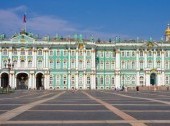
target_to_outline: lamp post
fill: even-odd
[[[10,70],[15,66],[13,65],[15,64],[11,63],[11,59],[9,58],[8,57],[8,61],[9,62],[5,63],[5,68],[7,68],[9,73],[9,79],[6,89],[7,87],[7,93],[8,93],[10,85]]]

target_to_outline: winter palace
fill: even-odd
[[[92,37],[89,39],[83,39],[82,35],[74,35],[74,37],[69,37],[65,38],[61,36],[57,35],[53,38],[48,36],[40,38],[37,36],[23,31],[18,34],[16,34],[10,38],[6,38],[3,33],[0,37],[0,85],[4,88],[8,86],[17,89],[59,89],[63,90],[72,89],[109,89],[120,88],[123,86],[130,87],[158,85],[156,86],[166,85],[170,85],[170,26],[168,25],[165,31],[165,38],[159,41],[154,41],[150,38],[148,41],[138,40],[121,40],[117,37],[113,40],[106,41],[96,40]]]

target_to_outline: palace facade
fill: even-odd
[[[88,40],[83,39],[81,34],[80,36],[76,35],[72,38],[64,38],[61,36],[57,36],[53,38],[45,37],[40,39],[32,34],[24,32],[14,35],[11,39],[7,39],[4,35],[1,35],[0,42],[0,86],[6,88],[9,84],[11,88],[22,89],[42,89],[40,88],[49,89],[70,89],[74,88],[79,89],[108,89],[121,88],[122,86],[131,87],[157,85],[157,86],[164,85],[170,85],[170,28],[169,24],[165,32],[165,40],[157,41],[157,42],[150,39],[149,41],[131,40],[127,40],[121,41],[120,39],[110,40],[108,42],[104,42],[99,39],[96,42],[92,37]]]

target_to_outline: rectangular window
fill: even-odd
[[[32,50],[28,50],[28,55],[32,55]]]
[[[53,50],[50,50],[50,56],[54,55],[53,54]]]

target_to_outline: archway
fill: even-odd
[[[9,77],[7,73],[2,73],[1,76],[1,87],[6,88],[8,86],[9,82]]]
[[[43,89],[44,87],[44,77],[42,73],[38,73],[36,76],[36,86],[37,90]]]
[[[28,89],[28,74],[24,73],[20,73],[17,75],[17,79],[16,82],[17,80],[17,84],[16,88],[19,89]]]
[[[154,73],[153,72],[150,76],[150,84],[152,85],[156,85],[156,74]]]

